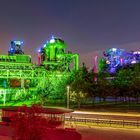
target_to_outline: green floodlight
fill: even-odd
[[[7,88],[7,83],[5,79],[3,82],[3,87],[6,88]]]

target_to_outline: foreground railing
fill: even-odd
[[[140,121],[136,120],[135,122],[135,120],[133,121],[129,120],[131,121],[127,120],[117,120],[103,119],[99,119],[83,118],[70,118],[66,117],[65,119],[65,123],[73,126],[80,125],[95,126],[101,126],[112,127],[116,127],[121,128],[119,127],[124,128],[140,128]]]

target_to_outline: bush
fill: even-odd
[[[48,120],[39,115],[40,113],[44,112],[44,109],[41,107],[37,105],[32,105],[31,109],[26,106],[21,107],[19,108],[17,113],[11,117],[11,125],[15,130],[16,134],[15,139],[18,140],[41,140],[44,134],[43,133],[46,128],[47,128]]]

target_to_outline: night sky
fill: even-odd
[[[140,0],[0,0],[0,54],[7,54],[7,49],[8,51],[10,41],[13,39],[23,40],[25,42],[24,47],[25,53],[31,54],[34,62],[38,61],[37,60],[37,49],[43,45],[52,35],[62,38],[67,44],[69,50],[75,53],[79,53],[81,62],[84,61],[88,67],[92,67],[93,63],[93,58],[96,54],[101,56],[102,52],[108,48],[115,47],[123,48],[130,51],[140,49]]]

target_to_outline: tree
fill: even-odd
[[[130,83],[128,90],[129,88],[129,96],[135,98],[136,102],[138,103],[139,100],[138,100],[140,96],[140,79],[138,77],[134,77],[136,78],[133,78],[131,85]]]
[[[120,95],[118,96],[123,97],[124,97],[124,101],[127,101],[127,96],[129,99],[130,100],[131,95],[129,90],[129,86],[131,85],[134,74],[135,73],[131,70],[133,69],[120,69],[116,75],[115,79],[113,81],[114,86],[116,86],[118,88]]]
[[[66,93],[66,88],[64,87],[66,87],[69,75],[64,73],[59,75],[54,73],[50,76],[52,77],[48,77],[48,79],[47,79],[45,87],[40,87],[42,86],[38,87],[38,89],[36,95],[42,105],[47,105],[45,104],[49,101],[53,101],[57,102],[57,100],[61,100],[61,102],[64,102],[65,98],[64,94]]]
[[[97,79],[98,76],[95,72],[94,74],[93,68],[92,70],[88,72],[88,79],[86,83],[86,88],[87,86],[86,91],[87,93],[87,97],[91,98],[92,102],[92,105],[94,105],[95,98],[98,94]]]
[[[111,84],[108,80],[104,79],[99,79],[97,84],[98,88],[98,95],[100,98],[100,102],[102,97],[104,102],[105,100],[106,102],[106,98],[112,94],[112,88]]]
[[[70,93],[70,101],[74,103],[77,103],[79,109],[80,109],[81,103],[83,99],[85,99],[87,94],[86,93],[78,92],[77,93],[74,91]]]
[[[70,85],[72,94],[71,92],[71,98],[74,98],[71,100],[75,100],[75,102],[77,102],[79,109],[80,107],[80,105],[83,99],[87,97],[87,89],[89,88],[88,83],[88,77],[89,79],[88,71],[84,64],[83,63],[83,67],[71,74],[73,75],[70,77],[71,84]]]
[[[137,64],[135,64],[133,68],[133,74],[132,81],[129,88],[131,96],[135,98],[137,103],[140,96],[140,63]]]

